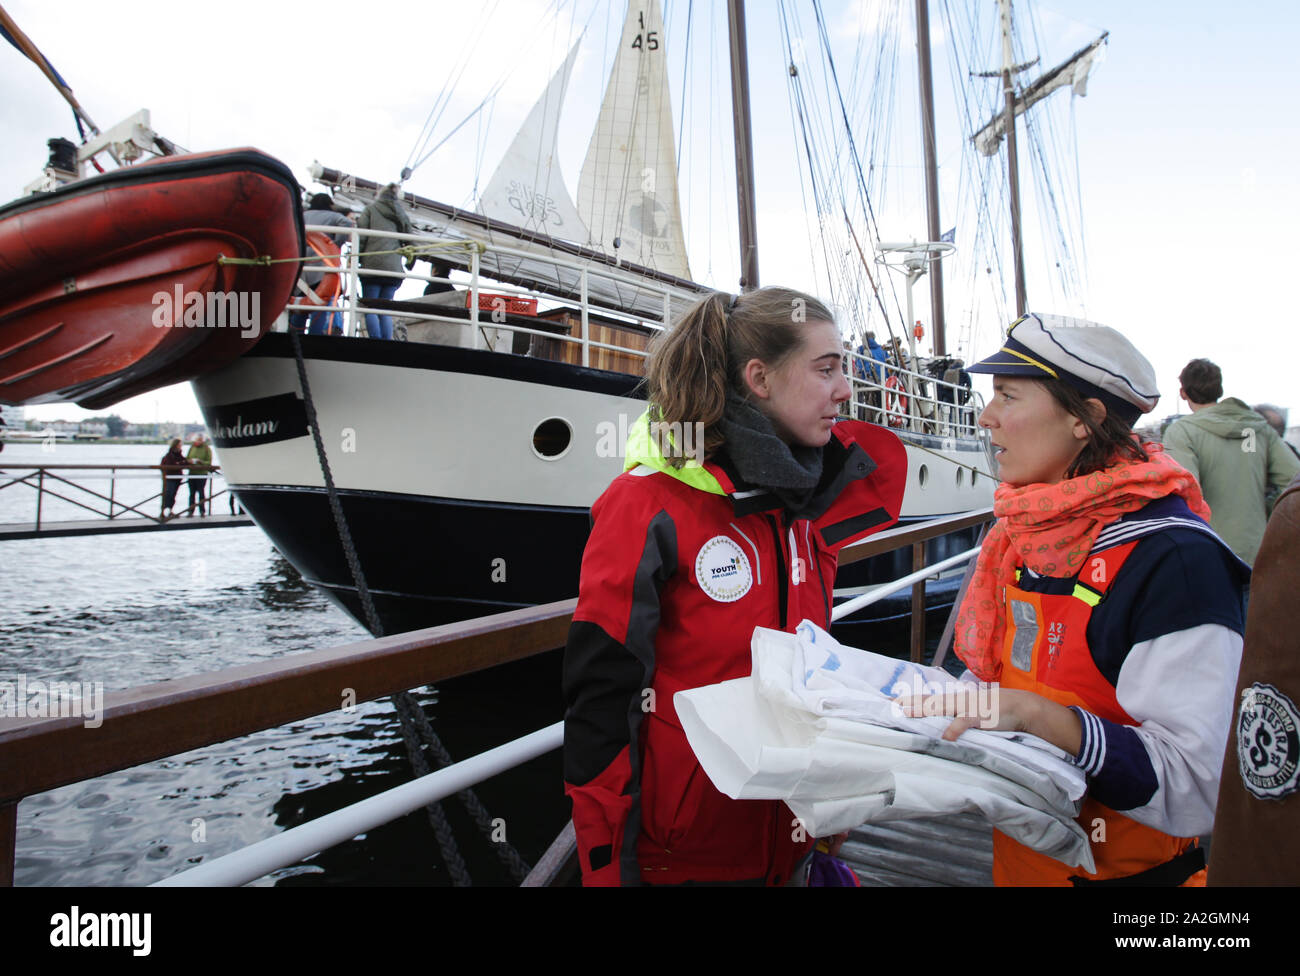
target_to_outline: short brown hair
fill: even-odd
[[[1223,395],[1222,376],[1220,368],[1208,359],[1194,359],[1187,364],[1179,375],[1180,384],[1189,401],[1198,404],[1209,404],[1217,402]]]
[[[716,292],[695,304],[671,330],[661,335],[652,347],[646,375],[651,421],[669,425],[702,423],[704,432],[703,455],[713,455],[725,441],[718,424],[723,415],[728,389],[745,396],[743,368],[753,358],[777,369],[802,346],[806,322],[835,322],[828,308],[815,298],[792,289],[772,286],[736,296]],[[685,456],[667,459],[676,467],[684,465]]]

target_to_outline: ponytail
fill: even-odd
[[[743,373],[745,365],[755,358],[776,369],[802,346],[805,322],[835,321],[823,302],[797,291],[780,287],[769,287],[734,297],[717,291],[695,304],[671,330],[661,335],[652,347],[646,375],[650,405],[650,421],[665,424],[669,430],[684,430],[688,424],[702,424],[704,457],[712,456],[726,442],[720,428],[728,391],[746,397]],[[666,459],[675,467],[683,466],[687,458],[678,451]]]

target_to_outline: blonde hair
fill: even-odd
[[[746,364],[756,358],[774,370],[779,368],[803,345],[806,322],[835,322],[830,310],[818,299],[789,288],[773,286],[736,296],[716,292],[695,304],[671,330],[661,335],[652,346],[646,376],[651,421],[663,424],[672,430],[684,429],[689,424],[701,423],[704,433],[703,456],[713,455],[726,442],[720,428],[728,390],[747,397],[743,374]],[[679,468],[687,461],[685,455],[667,458],[671,465]]]

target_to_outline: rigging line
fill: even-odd
[[[993,244],[994,235],[1005,235],[1005,206],[1007,190],[1004,153],[999,152],[995,157],[981,157],[967,138],[967,150],[980,175],[979,210],[983,218],[977,240],[982,240],[986,262],[997,269],[997,277],[986,276],[1000,321],[1004,324],[1010,320],[1008,310],[1009,295],[1006,285],[1007,275],[1001,250]],[[972,86],[967,90],[978,99],[983,92],[986,105],[977,105],[979,120],[972,118],[970,114],[969,101],[964,101],[967,113],[967,131],[973,131],[986,114],[993,112],[997,94],[996,86]],[[976,21],[971,21],[973,63],[975,56],[981,59],[979,63],[988,63],[995,59],[990,52],[997,46],[992,40],[986,41],[987,47],[982,54],[975,50],[974,40],[980,36],[993,38],[993,31]],[[995,192],[998,200],[992,199]]]
[[[604,8],[605,14],[604,35],[601,47],[601,71],[599,77],[604,80],[605,90],[598,107],[597,122],[591,138],[581,171],[579,183],[579,214],[588,229],[588,246],[605,251],[607,247],[605,239],[605,203],[597,199],[594,182],[589,184],[587,175],[589,171],[593,174],[607,170],[609,154],[613,149],[602,136],[600,118],[604,114],[605,102],[611,95],[610,84],[612,80],[613,66],[610,61],[611,12],[615,4],[605,4]],[[614,46],[614,64],[622,46],[622,28],[620,28],[618,41]],[[585,214],[581,208],[587,200],[589,185],[591,193],[588,207]],[[600,207],[600,226],[596,228],[597,207]]]
[[[841,117],[845,127],[850,158],[853,164],[864,205],[869,216],[868,227],[875,222],[874,209],[868,196],[865,177],[862,171],[861,162],[856,147],[835,66],[820,0],[814,0],[813,9],[817,23],[819,36],[836,95]]]
[[[1081,292],[1085,297],[1089,288],[1087,277],[1088,263],[1085,218],[1082,197],[1082,184],[1079,166],[1079,158],[1076,107],[1076,100],[1072,99],[1070,103],[1071,134],[1075,173],[1076,206],[1079,217],[1079,239],[1082,265],[1081,272]]]
[[[452,66],[442,90],[438,94],[407,158],[405,168],[414,169],[413,161],[420,151],[426,146],[451,99],[451,95],[469,63],[472,52],[476,49],[482,34],[496,9],[495,3],[493,9],[480,18],[478,23],[471,32],[470,42],[461,49],[460,60]]]
[[[808,178],[812,188],[814,212],[820,231],[823,223],[821,218],[823,210],[816,188],[812,150],[808,138],[803,104],[802,79],[798,72],[789,27],[787,6],[784,0],[780,0],[778,7],[780,28],[785,47],[788,65],[796,72],[792,75],[788,74],[789,80],[786,87],[787,97],[791,112],[790,119],[796,145],[802,142],[809,164]],[[833,298],[837,295],[832,273],[825,232],[820,232],[817,237],[822,249],[828,284]],[[800,177],[800,190],[806,216],[808,211],[807,202],[807,188],[803,182],[803,162],[797,150],[794,154]],[[816,247],[811,229],[805,218],[805,228],[809,238],[810,254]],[[817,275],[814,267],[814,281]]]
[[[481,102],[467,114],[465,118],[442,139],[415,162],[407,167],[412,172],[424,163],[473,117],[479,113],[500,91],[522,63],[521,59],[507,61],[509,67],[493,86]],[[478,43],[475,39],[465,48],[464,63],[457,77],[457,82],[469,63],[469,54]],[[536,25],[540,25],[545,18],[549,16],[551,9],[557,6],[558,0],[552,0],[543,14],[536,22],[533,33],[537,32]],[[413,150],[412,155],[427,145],[434,135],[431,127],[422,145],[417,144],[417,149]],[[434,122],[434,129],[451,99],[448,91],[447,99]],[[496,0],[492,10],[499,6],[500,0]]]
[[[686,38],[684,44],[684,56],[682,76],[682,89],[679,113],[679,124],[676,154],[676,163],[679,178],[680,174],[682,155],[682,137],[686,128],[686,93],[688,89],[688,69],[690,65],[690,49],[693,7],[694,0],[689,0],[687,10]]]

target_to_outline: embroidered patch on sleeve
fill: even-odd
[[[1300,714],[1290,698],[1270,684],[1256,683],[1243,690],[1236,724],[1239,771],[1245,788],[1256,797],[1278,799],[1296,791],[1300,775]]]

